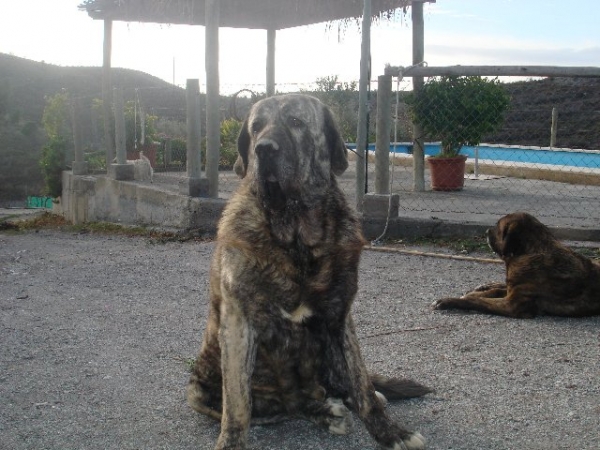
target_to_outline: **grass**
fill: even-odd
[[[391,239],[386,241],[386,245],[399,245],[405,247],[428,247],[441,248],[453,252],[462,254],[479,253],[492,253],[485,238],[481,237],[461,238],[452,237],[444,238],[437,238],[419,237],[415,238]]]
[[[386,245],[396,245],[404,247],[432,247],[460,254],[482,253],[493,254],[487,243],[487,239],[483,237],[461,238],[423,238],[398,239],[396,240],[390,239],[385,242]],[[582,255],[593,259],[600,260],[600,242],[593,245],[581,246],[574,245],[568,246],[573,250]]]
[[[187,371],[191,373],[193,370],[194,366],[196,362],[196,358],[190,357],[177,356],[172,359],[174,359],[183,363]]]
[[[61,216],[45,212],[29,219],[16,221],[17,216],[9,216],[0,222],[0,230],[17,232],[47,229],[52,229],[82,234],[86,233],[135,237],[145,237],[156,243],[195,241],[206,241],[207,239],[200,239],[189,234],[182,234],[158,230],[140,226],[127,226],[105,222],[93,222],[75,225],[67,221]],[[425,247],[463,254],[481,253],[492,254],[485,237],[458,238],[454,237],[437,238],[418,237],[420,238],[387,239],[384,245],[407,247]],[[570,246],[573,250],[589,258],[600,260],[600,242],[595,246]]]
[[[10,230],[14,232],[21,232],[48,229],[83,234],[88,233],[92,234],[115,235],[130,237],[145,237],[156,243],[177,242],[183,242],[191,240],[201,240],[189,234],[182,234],[158,230],[141,226],[128,226],[106,222],[92,222],[74,225],[58,215],[44,212],[29,219],[14,221],[15,216],[10,216],[4,219],[0,224],[0,230]]]

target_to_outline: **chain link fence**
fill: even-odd
[[[393,79],[389,111],[391,163],[388,168],[389,187],[400,196],[399,215],[405,217],[492,221],[505,214],[517,210],[528,211],[547,223],[594,228],[600,219],[600,77],[529,78],[502,77],[498,83],[506,97],[506,103],[489,103],[472,93],[460,92],[461,86],[430,99],[423,105],[422,114],[434,116],[440,122],[416,120],[411,78]],[[185,90],[176,87],[125,89],[125,94],[128,135],[134,150],[142,146],[141,138],[150,139],[155,153],[153,157],[156,184],[177,189],[177,180],[186,174],[186,123]],[[236,153],[236,139],[240,124],[252,104],[264,97],[264,86],[251,85],[221,99],[221,156],[219,178],[219,197],[228,198],[240,182],[231,169]],[[288,86],[287,91],[302,92],[317,96],[329,106],[337,117],[344,137],[351,147],[356,141],[358,104],[358,82],[340,83],[336,77],[326,77],[314,83]],[[457,135],[463,139],[457,154],[466,156],[462,190],[455,191],[435,190],[431,187],[431,171],[426,159],[435,155]],[[369,156],[365,162],[367,176],[364,192],[376,193],[375,148],[378,102],[381,96],[376,83],[371,82],[369,96]],[[96,163],[102,159],[102,118],[98,100],[90,100],[86,131],[87,159]],[[351,203],[356,204],[356,165],[361,164],[351,152],[352,165],[339,180]],[[424,163],[421,175],[415,172],[415,141],[423,140]],[[205,103],[200,97],[200,118],[203,131],[206,118]],[[438,78],[426,78],[424,88]],[[418,188],[418,176],[422,177],[423,189]]]
[[[391,137],[391,191],[400,195],[399,216],[426,218],[492,220],[515,210],[528,211],[549,224],[596,228],[600,217],[600,78],[575,76],[567,78],[521,79],[505,76],[498,85],[506,96],[506,103],[494,98],[479,85],[474,89],[462,83],[447,83],[444,89],[427,90],[431,86],[449,78],[430,78],[425,80],[422,95],[412,93],[412,79],[406,78],[395,84],[389,113],[392,118]],[[444,152],[454,152],[467,158],[460,190],[435,190],[429,158]],[[418,138],[423,140],[425,163],[422,173],[415,169],[414,141]],[[369,163],[367,192],[375,192],[374,163]],[[419,176],[423,177],[424,190],[414,189]]]

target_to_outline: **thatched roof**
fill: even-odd
[[[220,0],[220,27],[265,29],[281,29],[323,22],[361,17],[363,12],[363,0]],[[205,25],[205,0],[85,0],[79,7],[87,12],[94,19],[134,22],[149,22],[175,24]],[[398,8],[407,8],[413,1],[428,2],[435,2],[435,0],[372,0],[372,16],[385,15]]]

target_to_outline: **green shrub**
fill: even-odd
[[[187,161],[187,147],[186,140],[182,138],[175,138],[171,140],[171,159],[172,163],[182,165],[186,165]]]
[[[444,77],[434,78],[427,82],[419,92],[407,95],[407,102],[413,121],[421,126],[426,133],[432,138],[441,140],[441,150],[439,156],[450,157],[457,156],[464,145],[477,146],[485,134],[492,132],[500,126],[503,120],[503,116],[509,105],[510,99],[504,88],[497,79],[490,80],[475,76],[466,77]]]
[[[43,176],[45,185],[43,194],[53,197],[59,197],[62,192],[62,172],[64,169],[65,154],[67,146],[66,140],[60,136],[56,136],[49,139],[48,143],[43,148],[40,162],[40,166]]]
[[[62,192],[62,171],[66,169],[65,162],[68,158],[72,160],[73,148],[73,144],[70,120],[70,101],[67,93],[63,92],[46,99],[46,104],[43,115],[42,121],[48,140],[47,144],[43,147],[40,165],[45,183],[44,191],[45,195],[56,197],[60,196]]]
[[[242,122],[232,119],[225,119],[220,126],[220,149],[219,168],[231,170],[238,156],[237,145],[237,139],[242,127]]]

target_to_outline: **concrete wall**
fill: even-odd
[[[214,233],[226,201],[222,199],[195,198],[166,190],[159,187],[128,181],[118,181],[105,176],[76,176],[66,170],[63,174],[63,190],[61,200],[55,211],[75,224],[99,221],[148,226],[166,229],[189,230],[197,230],[202,233]]]
[[[192,231],[201,234],[215,234],[219,219],[226,203],[225,199],[198,198],[180,194],[158,186],[131,181],[118,181],[106,176],[75,176],[69,171],[64,171],[63,176],[63,191],[60,203],[54,206],[53,211],[64,216],[68,220],[76,224],[87,222],[103,221],[128,225],[141,225],[182,232]],[[495,222],[496,218],[486,223],[471,223],[467,214],[458,221],[431,219],[413,219],[405,217],[398,217],[397,209],[388,224],[386,238],[421,237],[463,237],[484,236],[485,230]],[[368,208],[369,214],[362,217],[363,231],[368,241],[378,237],[386,227],[388,203],[380,199]],[[577,241],[600,241],[600,229],[587,229],[561,226],[551,228],[558,238]]]

